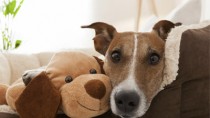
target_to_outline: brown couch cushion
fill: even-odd
[[[95,117],[93,118],[121,118],[117,116],[112,113],[110,109],[109,111],[102,115]],[[20,118],[18,115],[6,113],[1,113],[0,111],[0,118]],[[57,114],[56,118],[70,118],[64,114]]]
[[[0,118],[20,118],[18,115],[6,113],[1,113],[0,111]],[[64,114],[59,114],[55,117],[58,118],[70,118]]]
[[[210,56],[210,25],[201,29],[193,29],[185,31],[182,36],[180,47],[179,69],[177,78],[173,83],[169,85],[154,98],[149,109],[143,118],[209,118],[210,116],[209,111],[210,103],[209,99],[210,91],[210,82],[209,84],[210,76],[210,62],[209,64]]]
[[[0,118],[19,118],[17,115],[13,114],[5,113],[1,113],[0,111]]]

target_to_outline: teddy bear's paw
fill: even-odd
[[[41,73],[44,69],[34,69],[36,70],[31,70],[25,71],[23,75],[22,74],[22,79],[25,85],[27,86],[32,79]]]

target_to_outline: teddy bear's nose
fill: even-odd
[[[85,88],[87,93],[92,97],[97,99],[101,99],[105,96],[106,90],[106,88],[103,82],[99,80],[91,80],[85,84]]]

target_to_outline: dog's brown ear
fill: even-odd
[[[61,97],[59,92],[54,86],[50,80],[46,75],[45,72],[43,72],[33,79],[31,81],[26,87],[23,92],[20,96],[15,103],[17,111],[21,118],[55,118],[56,116],[57,111],[60,104]]]
[[[94,42],[95,50],[104,55],[105,55],[106,52],[109,46],[109,45],[113,38],[115,33],[117,32],[115,28],[112,26],[108,24],[101,22],[98,22],[94,23],[90,25],[86,26],[82,26],[82,28],[91,28],[95,29],[95,37],[93,38]]]
[[[166,20],[162,20],[158,22],[154,25],[153,30],[155,32],[159,35],[158,36],[164,40],[166,39],[168,35],[172,28],[177,27],[175,26],[180,26],[182,23],[177,22],[179,23],[174,23],[170,21]]]

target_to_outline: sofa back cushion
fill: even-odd
[[[3,54],[4,53],[0,53],[0,83],[9,84],[10,82],[11,74],[10,65],[7,59]]]
[[[46,52],[42,52],[44,53],[30,54],[25,54],[7,53],[0,53],[0,63],[1,61],[0,70],[0,83],[6,84],[10,84],[14,82],[16,80],[21,77],[24,72],[24,71],[32,69],[34,69],[38,68],[47,64],[54,53]]]

